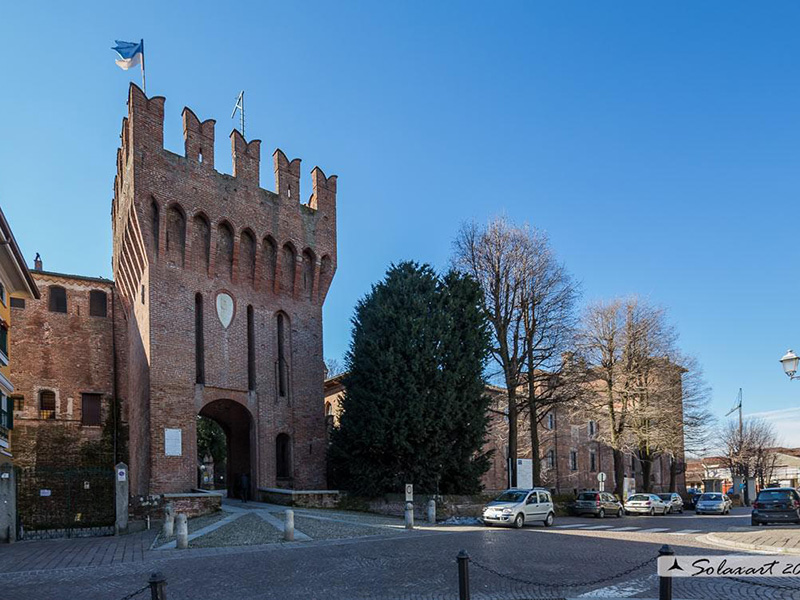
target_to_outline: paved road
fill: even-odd
[[[536,582],[532,584],[511,580],[473,566],[471,580],[474,599],[564,598],[589,594],[613,597],[657,598],[657,582],[653,565],[607,582],[590,582],[625,571],[653,557],[662,543],[669,543],[678,554],[727,553],[704,542],[704,533],[748,526],[747,510],[740,510],[728,517],[697,517],[691,514],[656,517],[626,517],[622,519],[562,518],[549,530],[537,525],[518,530],[495,528],[461,527],[357,539],[316,541],[239,550],[167,551],[145,553],[142,561],[87,567],[35,571],[35,559],[31,559],[30,570],[4,573],[2,598],[10,600],[35,598],[42,600],[72,598],[118,600],[145,584],[149,572],[158,569],[167,575],[169,600],[322,598],[331,599],[433,599],[457,597],[456,553],[464,548],[474,560],[502,574]],[[793,598],[790,593],[718,579],[676,581],[675,599]],[[775,583],[798,585],[795,597],[800,598],[800,580],[770,580]],[[542,585],[556,582],[574,587],[556,589]]]

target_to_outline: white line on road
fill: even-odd
[[[594,526],[584,527],[583,530],[592,530],[609,529],[613,527],[614,526],[608,525],[596,525]]]
[[[683,530],[679,531],[671,532],[671,535],[688,535],[692,534],[699,533],[702,531],[700,530],[686,529],[688,530]]]
[[[644,529],[639,532],[640,533],[652,533],[668,531],[670,530],[667,528],[651,528],[649,529]]]
[[[610,530],[611,531],[634,531],[639,530],[642,528],[640,527],[618,527]]]
[[[559,525],[555,527],[560,528],[565,528],[563,529],[570,528],[580,528],[585,527],[589,524],[583,523],[581,524],[577,524]]]

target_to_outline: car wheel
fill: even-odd
[[[484,521],[483,524],[487,527],[491,527],[493,524],[487,521]]]
[[[524,524],[524,518],[523,514],[519,513],[516,517],[513,523],[515,528],[522,528]]]
[[[605,516],[605,512],[603,508],[601,508],[597,514],[597,516],[599,519],[603,519]]]
[[[624,514],[627,516],[630,516],[631,514],[630,512],[626,510],[625,512],[624,510]]]
[[[670,506],[664,508],[664,514],[672,514],[672,507]]]
[[[655,509],[651,507],[649,511],[649,516],[651,516],[651,517],[655,515]]]
[[[549,513],[543,523],[544,523],[545,527],[549,527],[553,526],[554,522],[554,517],[553,513]]]
[[[616,517],[618,518],[622,518],[623,514],[623,509],[621,508],[617,510]]]
[[[756,520],[751,518],[751,526],[758,526],[759,524]]]

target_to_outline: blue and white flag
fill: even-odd
[[[127,70],[135,66],[142,64],[144,59],[144,45],[142,40],[138,43],[115,40],[116,46],[112,48],[121,57],[114,62],[123,70]]]

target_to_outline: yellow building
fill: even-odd
[[[25,263],[24,259],[3,213],[0,208],[0,542],[14,541],[16,534],[16,505],[11,438],[14,408],[11,397],[14,390],[13,384],[10,380],[10,361],[14,359],[9,354],[9,341],[12,334],[11,313],[12,293],[14,302],[24,302],[26,298],[40,298],[39,291]]]

